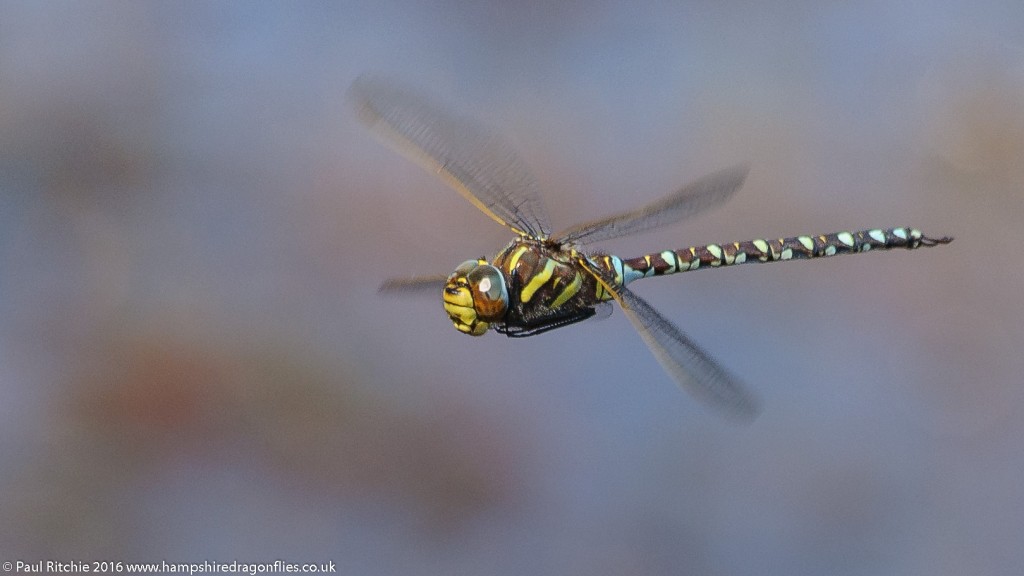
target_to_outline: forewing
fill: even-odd
[[[435,295],[440,295],[447,281],[447,276],[439,275],[432,276],[421,276],[405,278],[390,279],[382,283],[378,290],[379,293],[391,295],[404,294],[424,294],[431,293]]]
[[[448,113],[425,97],[381,78],[363,75],[352,84],[350,96],[363,123],[429,171],[434,173],[490,217],[520,234],[546,239],[551,228],[539,198],[538,186],[524,164],[511,147],[494,134],[470,121]]]
[[[759,410],[757,400],[742,384],[738,379],[729,373],[678,328],[642,299],[627,288],[619,288],[616,293],[625,313],[645,342],[665,369],[680,386],[699,399],[731,416],[748,421],[756,417]]]
[[[640,232],[680,221],[723,203],[737,190],[742,186],[748,172],[747,166],[737,166],[716,172],[688,184],[670,196],[630,212],[575,226],[556,236],[555,240],[563,243],[582,244],[606,240]]]

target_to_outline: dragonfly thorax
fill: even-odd
[[[509,300],[506,280],[501,271],[483,259],[464,261],[448,278],[442,294],[444,308],[456,328],[461,332],[476,336],[483,335],[489,328],[492,322],[500,321],[506,314]]]

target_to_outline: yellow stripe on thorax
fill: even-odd
[[[509,272],[514,271],[520,259],[529,249],[527,246],[520,246],[512,255],[510,259],[506,268]]]
[[[520,300],[525,303],[529,301],[533,296],[551,277],[554,271],[556,264],[554,260],[548,258],[543,269],[538,273],[534,275],[522,290]]]
[[[582,280],[580,275],[577,271],[572,281],[556,298],[550,305],[550,308],[557,308],[566,302],[578,292],[582,284]]]

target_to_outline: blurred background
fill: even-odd
[[[1024,564],[1024,300],[1020,249],[1024,241],[1024,9],[1019,1],[954,1],[929,3],[583,2],[339,2],[335,3],[3,2],[0,9],[0,549],[3,559],[335,562],[343,574],[1019,574]],[[635,289],[747,383],[763,399],[763,414],[750,426],[734,425],[678,390],[621,315],[523,340],[467,337],[454,331],[436,297],[381,298],[375,290],[388,277],[449,272],[464,259],[495,254],[510,234],[360,127],[344,94],[353,79],[368,70],[398,79],[507,136],[536,174],[555,229],[638,206],[712,170],[748,161],[752,174],[730,205],[686,223],[598,247],[626,257],[697,244],[876,227],[911,226],[957,239],[950,246],[782,265],[750,266],[644,282]]]

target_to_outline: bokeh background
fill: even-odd
[[[3,2],[0,11],[0,549],[2,559],[335,562],[343,574],[1019,574],[1024,568],[1024,266],[1024,6],[1017,0],[923,2],[584,2]],[[675,388],[621,315],[516,342],[496,335],[471,340],[452,329],[436,297],[382,298],[375,290],[386,277],[447,272],[464,259],[496,253],[510,235],[417,167],[380,144],[357,123],[344,92],[366,70],[396,78],[495,128],[513,142],[539,179],[555,229],[637,206],[705,173],[742,161],[752,165],[748,183],[729,205],[692,221],[600,247],[624,256],[703,243],[873,227],[912,226],[957,240],[941,248],[687,274],[641,284],[636,289],[751,386],[763,400],[762,416],[749,426],[736,426]]]

